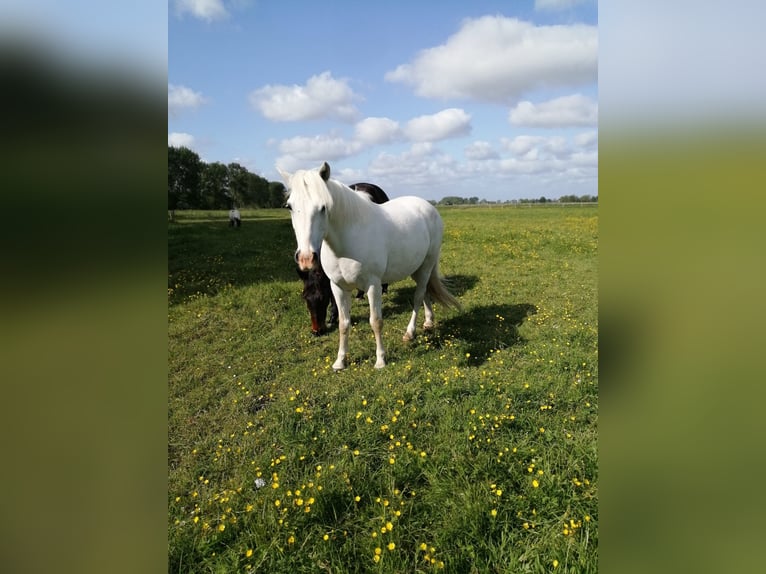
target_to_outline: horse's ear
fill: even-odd
[[[328,181],[330,177],[330,172],[331,172],[329,164],[326,162],[324,162],[319,171],[320,175],[324,181]]]
[[[289,185],[291,174],[282,169],[278,166],[277,165],[277,170],[285,182],[285,183]]]

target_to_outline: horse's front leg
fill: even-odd
[[[370,314],[369,321],[375,337],[376,343],[376,359],[375,368],[382,368],[386,365],[385,358],[385,349],[382,340],[383,317],[382,316],[382,289],[379,282],[370,286],[367,292],[370,308]]]
[[[345,361],[348,351],[348,338],[350,326],[351,293],[343,290],[334,283],[331,283],[332,292],[338,307],[338,318],[339,346],[338,355],[336,360],[332,367],[336,372],[345,368]]]

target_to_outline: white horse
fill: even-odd
[[[229,211],[229,227],[239,227],[241,224],[241,216],[239,210],[234,208]]]
[[[436,208],[424,199],[412,196],[396,198],[382,204],[373,203],[343,184],[330,178],[330,167],[326,162],[317,170],[302,170],[290,174],[278,168],[288,188],[287,206],[291,211],[292,224],[297,242],[295,259],[302,270],[314,269],[318,256],[331,283],[331,287],[339,308],[338,324],[340,339],[337,359],[333,365],[335,371],[344,369],[347,352],[352,290],[359,289],[366,292],[370,307],[370,323],[376,339],[376,368],[385,367],[385,351],[382,340],[382,283],[391,283],[411,275],[416,284],[412,315],[403,338],[408,341],[415,337],[417,315],[421,303],[425,309],[424,329],[433,328],[432,300],[459,310],[460,305],[457,299],[447,291],[440,276],[438,265],[443,235],[443,222]]]

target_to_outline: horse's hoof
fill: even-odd
[[[381,369],[385,367],[386,365],[385,361],[377,361],[375,365],[374,366],[375,369]]]
[[[425,322],[423,326],[424,329],[426,330],[430,330],[434,328],[434,323],[432,322]]]
[[[346,368],[345,363],[342,361],[337,361],[332,365],[332,369],[336,372],[342,371]]]
[[[405,333],[403,337],[403,341],[408,342],[413,340],[414,338],[414,336],[408,333]]]

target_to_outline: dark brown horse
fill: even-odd
[[[306,303],[311,317],[312,331],[313,335],[320,335],[326,333],[329,327],[337,323],[338,315],[337,305],[331,291],[330,281],[319,263],[315,268],[309,271],[303,271],[296,268],[299,277],[303,280],[304,285],[302,296]],[[380,204],[387,202],[389,198],[381,188],[376,185],[368,183],[357,183],[350,186],[354,190],[368,195],[372,202]],[[361,291],[357,294],[357,298],[362,298],[365,294]],[[387,284],[383,284],[383,293],[387,293]],[[330,318],[327,322],[327,315],[328,305],[330,309]]]

